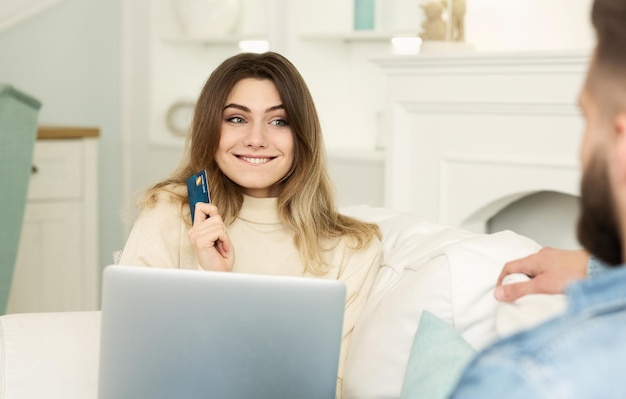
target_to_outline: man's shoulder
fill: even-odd
[[[626,331],[626,269],[620,268],[611,273],[596,279],[578,282],[568,287],[568,307],[564,313],[535,327],[504,338],[496,342],[484,351],[486,357],[498,354],[528,358],[545,358],[548,353],[555,356],[560,353],[567,354],[570,349],[575,350],[583,345],[600,347],[605,346],[606,342],[600,342],[597,338],[602,335],[617,331]],[[611,339],[611,347],[623,347],[626,352],[626,341],[617,344],[618,339]]]
[[[501,397],[518,397],[505,395],[511,389],[536,397],[584,397],[593,391],[592,397],[609,397],[596,394],[606,389],[619,390],[621,397],[626,397],[626,389],[612,385],[612,381],[620,381],[619,373],[626,367],[626,341],[621,338],[626,329],[626,286],[620,285],[619,280],[625,273],[621,271],[613,276],[613,283],[610,288],[606,281],[596,280],[578,283],[569,290],[570,306],[565,313],[534,328],[503,338],[479,353],[467,367],[458,385],[455,397],[468,397],[469,392],[483,391]],[[576,391],[575,395],[560,395],[556,393]],[[587,378],[590,372],[600,377],[596,379]],[[599,292],[603,289],[609,292]]]

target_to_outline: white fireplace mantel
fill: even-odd
[[[384,72],[387,78],[388,114],[390,123],[386,146],[385,205],[414,213],[432,221],[484,231],[488,219],[500,210],[517,199],[536,192],[549,191],[578,195],[579,178],[578,153],[583,126],[577,105],[577,97],[584,78],[589,52],[509,53],[497,54],[467,53],[455,55],[427,54],[412,56],[395,56],[373,60]]]

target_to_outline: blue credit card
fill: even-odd
[[[206,170],[203,170],[191,176],[186,180],[192,224],[194,220],[195,207],[198,202],[210,203],[210,194],[208,186],[208,181],[207,177]]]

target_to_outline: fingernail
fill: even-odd
[[[503,300],[504,296],[504,290],[502,286],[497,286],[494,292],[494,297],[498,300]]]

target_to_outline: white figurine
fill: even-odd
[[[452,0],[450,14],[451,35],[450,40],[453,41],[459,41],[461,42],[465,40],[464,33],[464,19],[466,11],[466,0]]]
[[[443,19],[444,10],[448,7],[445,0],[437,1],[434,0],[427,3],[420,4],[420,6],[424,11],[426,19],[422,24],[422,32],[419,36],[425,41],[436,40],[442,41],[446,40],[447,32],[447,28],[446,23]]]

